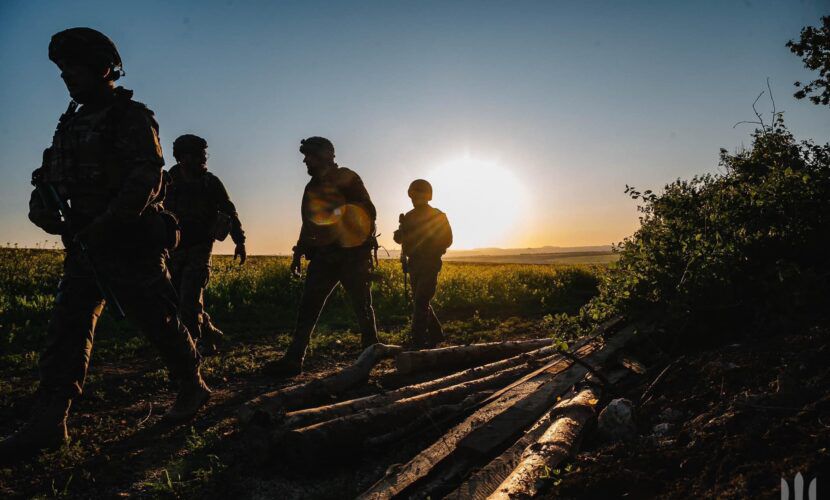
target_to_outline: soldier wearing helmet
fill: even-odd
[[[432,197],[432,186],[426,180],[418,179],[409,184],[408,194],[415,208],[405,214],[401,214],[399,227],[394,234],[394,241],[402,245],[401,260],[405,270],[409,273],[413,297],[412,344],[417,347],[433,347],[443,340],[443,330],[430,302],[436,293],[438,276],[442,266],[442,256],[452,243],[452,232],[446,214],[428,204]]]
[[[304,162],[311,179],[305,187],[301,207],[302,224],[291,267],[295,275],[300,276],[302,256],[309,260],[307,275],[292,341],[284,356],[266,365],[266,371],[274,375],[289,376],[301,373],[304,356],[319,315],[329,295],[339,283],[343,285],[357,314],[362,336],[362,345],[366,347],[378,342],[376,325],[371,295],[370,280],[373,267],[372,249],[376,248],[375,229],[376,210],[360,177],[354,171],[338,166],[334,161],[335,155],[333,143],[319,136],[301,140],[300,152],[304,155]]]
[[[239,258],[241,265],[246,261],[245,235],[235,207],[220,179],[207,170],[207,140],[195,135],[185,134],[174,140],[173,153],[177,163],[169,171],[164,207],[177,215],[181,229],[181,239],[179,245],[171,254],[169,262],[173,283],[179,294],[179,305],[180,317],[196,342],[202,355],[214,354],[223,334],[212,322],[210,317],[204,309],[204,291],[209,281],[211,256],[214,240],[224,240],[229,233],[235,244],[234,259]]]
[[[206,402],[211,392],[200,376],[200,359],[190,335],[178,318],[175,293],[165,266],[165,252],[176,242],[175,220],[161,210],[163,154],[158,139],[158,126],[151,111],[131,98],[133,92],[113,85],[123,73],[122,62],[113,42],[100,32],[87,28],[72,28],[53,35],[48,56],[58,66],[73,102],[61,117],[50,146],[44,153],[44,164],[33,173],[33,181],[38,187],[30,202],[29,220],[51,234],[60,234],[65,247],[64,272],[59,285],[44,350],[39,363],[41,378],[31,419],[17,432],[0,443],[0,463],[21,460],[41,449],[59,446],[67,439],[66,420],[72,400],[81,395],[92,350],[96,324],[105,307],[105,284],[126,310],[127,318],[139,327],[161,355],[173,379],[180,385],[176,401],[164,416],[169,423],[189,420]],[[46,187],[65,215],[49,204],[40,189]]]

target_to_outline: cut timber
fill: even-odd
[[[416,351],[406,351],[399,354],[396,358],[396,365],[397,371],[403,374],[408,374],[436,369],[461,368],[484,364],[493,361],[513,356],[554,344],[554,339],[537,339],[533,340],[498,342],[449,347]]]
[[[385,406],[373,408],[287,432],[284,436],[284,451],[289,457],[309,461],[320,456],[320,452],[327,449],[345,449],[361,445],[366,439],[381,432],[391,430],[419,417],[431,408],[462,401],[471,394],[494,388],[502,387],[519,378],[535,367],[527,364],[515,366],[487,376],[393,402]],[[545,358],[542,364],[550,360]]]
[[[363,383],[367,381],[373,367],[383,359],[393,357],[403,351],[400,346],[381,344],[377,343],[367,348],[361,353],[356,362],[329,376],[302,384],[292,386],[258,396],[244,405],[239,411],[239,421],[244,424],[250,423],[258,415],[263,416],[269,420],[286,411],[311,406]]]
[[[423,432],[423,430],[431,427],[435,429],[438,423],[458,416],[471,407],[479,403],[492,394],[492,391],[483,391],[469,395],[462,401],[458,403],[443,405],[430,408],[414,420],[396,428],[388,433],[367,439],[364,445],[368,448],[384,446],[418,432]]]
[[[359,497],[367,499],[389,499],[409,488],[418,488],[415,483],[426,477],[442,462],[451,462],[456,453],[467,455],[495,455],[494,451],[519,435],[545,412],[557,398],[585,376],[587,370],[582,366],[561,359],[541,368],[488,399],[488,403],[450,430],[432,445],[391,474],[381,479]],[[598,367],[635,336],[635,328],[628,327],[610,337],[601,347],[598,343],[588,344],[576,352],[585,362]]]
[[[445,497],[449,500],[483,500],[489,497],[498,487],[518,466],[526,449],[541,437],[551,424],[551,418],[556,416],[554,409],[547,411],[525,434],[506,450],[486,465],[478,469],[468,477],[464,481],[455,491]],[[614,385],[631,373],[626,369],[617,369],[607,373],[606,378]],[[586,380],[593,378],[589,375]]]
[[[556,346],[548,346],[536,350],[520,354],[511,358],[472,368],[433,380],[396,389],[379,394],[319,407],[288,412],[281,424],[288,428],[297,428],[355,413],[370,408],[383,406],[402,399],[411,397],[487,376],[509,368],[526,364],[557,352]]]
[[[578,446],[586,423],[595,416],[597,404],[601,395],[598,389],[587,387],[572,398],[561,401],[554,407],[554,420],[541,437],[524,451],[520,463],[512,473],[489,498],[493,500],[507,500],[521,496],[531,498],[538,494],[545,477],[549,477],[550,471],[570,456]]]

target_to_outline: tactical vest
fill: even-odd
[[[70,201],[74,217],[81,226],[81,218],[88,222],[105,211],[111,201],[117,194],[128,174],[123,164],[130,158],[120,157],[115,147],[119,123],[131,107],[137,107],[150,114],[145,106],[130,100],[132,92],[117,88],[116,97],[112,104],[102,109],[90,112],[76,112],[76,104],[71,103],[69,109],[61,117],[53,137],[52,146],[44,153],[44,163],[41,173],[43,181],[55,185],[60,195]]]
[[[182,174],[176,171],[182,167],[176,166],[170,170],[171,181],[167,186],[167,192],[164,201],[165,208],[173,212],[179,220],[182,231],[182,246],[212,242],[214,238],[218,212],[215,188],[213,184],[213,175],[206,171],[199,179],[192,181],[185,181]]]
[[[128,112],[140,111],[148,115],[153,126],[157,130],[151,111],[142,104],[131,100],[132,91],[118,88],[111,104],[101,109],[92,111],[76,110],[77,106],[73,101],[61,117],[53,137],[52,145],[44,153],[44,163],[37,173],[41,181],[53,185],[64,200],[68,200],[71,209],[72,233],[76,233],[106,211],[112,201],[119,193],[130,173],[129,166],[137,159],[129,155],[137,154],[130,140],[125,119]],[[153,255],[176,244],[176,220],[161,212],[161,176],[159,176],[159,189],[155,199],[151,200],[146,209],[134,219],[119,221],[119,226],[110,228],[110,238],[104,247],[91,249],[96,252],[113,252],[136,255]],[[64,244],[71,245],[72,234],[64,234]]]

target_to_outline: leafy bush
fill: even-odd
[[[581,311],[583,322],[596,322],[621,313],[632,317],[648,315],[673,328],[675,333],[708,330],[715,324],[751,328],[786,321],[826,300],[828,285],[828,240],[830,236],[830,145],[816,145],[809,141],[797,142],[778,114],[774,124],[754,131],[752,147],[732,154],[721,149],[720,161],[725,173],[698,176],[668,184],[661,195],[627,186],[626,193],[639,202],[641,228],[616,248],[620,255],[619,261],[602,276],[598,294]]]

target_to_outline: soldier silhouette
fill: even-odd
[[[309,260],[308,269],[297,320],[291,343],[283,357],[266,365],[266,372],[279,376],[291,376],[301,373],[304,356],[319,315],[329,296],[339,282],[345,288],[357,317],[362,336],[362,345],[366,347],[378,342],[370,285],[371,274],[373,269],[372,250],[376,248],[375,229],[376,210],[358,174],[336,164],[334,146],[329,140],[321,137],[311,137],[301,141],[300,151],[304,156],[304,161],[311,179],[305,187],[301,206],[302,226],[291,264],[292,272],[299,276],[302,256]]]
[[[181,229],[181,241],[172,253],[169,262],[173,283],[179,294],[179,305],[180,317],[196,342],[202,356],[214,354],[223,334],[212,322],[204,307],[204,291],[209,281],[211,256],[214,239],[224,240],[229,233],[235,244],[234,259],[239,258],[242,265],[246,261],[245,235],[235,207],[220,179],[207,170],[207,141],[193,134],[185,134],[174,140],[173,153],[178,163],[169,170],[166,196],[163,205],[178,217]]]
[[[200,376],[200,360],[188,331],[177,318],[176,293],[167,275],[164,254],[177,240],[175,221],[160,210],[163,158],[158,139],[158,126],[151,111],[131,98],[133,93],[113,84],[123,74],[121,58],[111,39],[91,28],[72,28],[54,35],[49,45],[49,57],[58,67],[73,101],[60,119],[50,148],[44,153],[44,164],[33,173],[33,182],[37,187],[30,201],[29,219],[50,234],[60,235],[65,247],[64,269],[55,300],[45,348],[39,361],[40,379],[30,420],[17,432],[0,443],[0,462],[15,462],[40,450],[60,446],[67,438],[66,420],[72,400],[81,395],[91,354],[96,324],[108,301],[118,311],[122,303],[129,319],[138,326],[159,352],[179,390],[174,404],[163,417],[170,422],[188,421],[207,401],[211,392]]]
[[[399,227],[394,234],[394,241],[401,244],[401,263],[409,274],[413,296],[412,343],[414,347],[433,347],[443,340],[443,332],[442,327],[431,305],[431,301],[436,292],[438,276],[442,266],[442,256],[451,245],[453,237],[451,228],[445,214],[429,204],[432,198],[432,186],[426,180],[418,179],[409,184],[408,194],[415,208],[405,214],[401,214]]]

